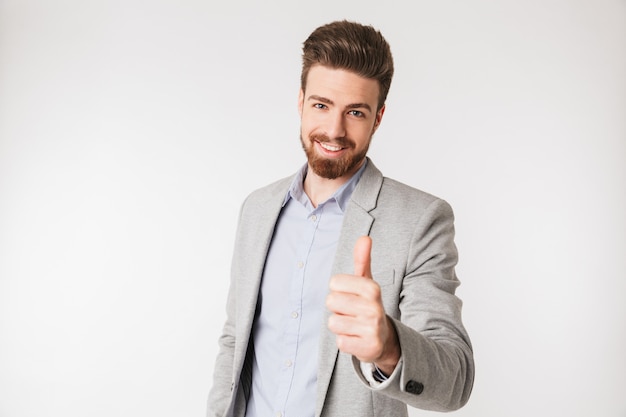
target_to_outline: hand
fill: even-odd
[[[341,274],[331,277],[330,284],[330,292],[326,301],[327,308],[332,312],[328,322],[329,329],[336,334],[336,342],[340,351],[353,355],[363,362],[372,362],[388,376],[392,373],[400,357],[400,349],[395,330],[390,318],[386,316],[382,302],[380,286],[372,279],[371,268],[371,252],[372,242],[370,237],[362,236],[357,240],[354,250],[354,275]]]

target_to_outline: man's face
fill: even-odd
[[[365,78],[348,71],[340,69],[334,69],[320,65],[315,65],[309,71],[305,91],[300,90],[299,101],[299,110],[301,117],[301,142],[308,159],[308,163],[313,172],[323,178],[333,179],[352,176],[363,163],[373,134],[380,123],[385,107],[376,112],[379,93],[379,86],[376,80]]]

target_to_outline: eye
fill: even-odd
[[[316,103],[312,106],[315,108],[320,109],[325,109],[328,107],[324,104],[320,103]]]
[[[348,113],[353,116],[361,118],[366,116],[365,115],[362,111],[356,110],[350,110]]]

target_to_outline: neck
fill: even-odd
[[[319,203],[326,201],[331,196],[344,184],[348,181],[349,177],[347,178],[341,177],[333,180],[320,177],[311,171],[310,167],[304,182],[304,191],[307,195],[313,206],[317,207]]]
[[[329,198],[356,173],[363,163],[363,160],[360,164],[348,173],[340,177],[333,179],[324,178],[316,174],[309,164],[307,174],[304,181],[303,187],[306,194],[314,207],[317,207],[320,203],[325,201]]]

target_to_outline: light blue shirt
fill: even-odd
[[[323,320],[330,276],[345,209],[366,165],[367,160],[356,174],[327,200],[314,208],[303,188],[303,183],[307,170],[306,165],[298,172],[285,198],[268,254],[261,284],[252,334],[254,346],[252,384],[246,417],[313,417],[315,412],[319,331],[326,325]]]

